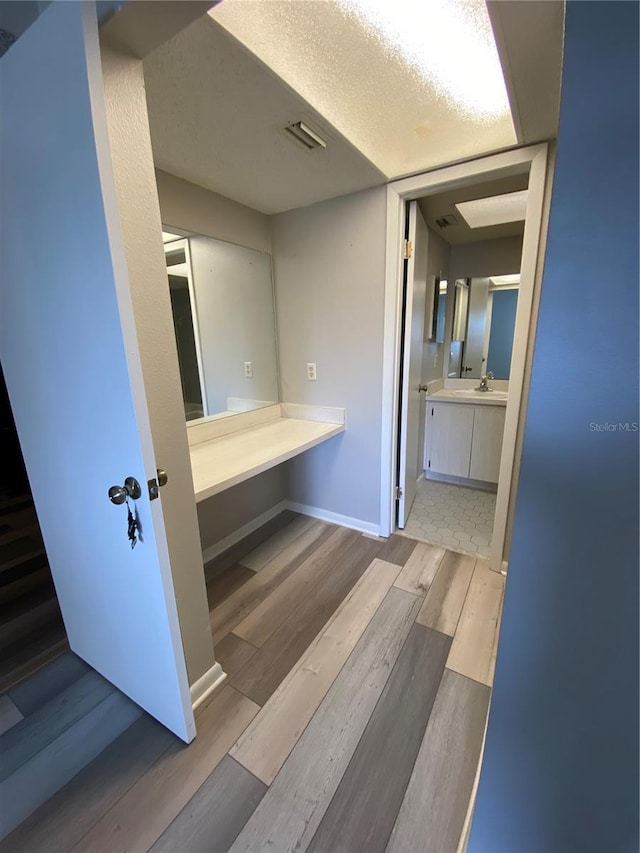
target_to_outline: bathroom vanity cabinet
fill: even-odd
[[[425,457],[426,475],[437,474],[497,484],[499,473],[506,408],[504,404],[488,405],[475,405],[470,402],[438,402],[427,398]]]

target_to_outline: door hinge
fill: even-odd
[[[413,252],[413,246],[411,241],[405,239],[404,250],[404,259],[411,259]]]
[[[402,489],[400,486],[396,486],[395,490],[395,494],[396,500],[398,500],[402,497],[403,493]]]

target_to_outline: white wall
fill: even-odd
[[[226,411],[228,397],[278,403],[278,383],[271,266],[271,255],[229,243],[198,236],[189,239],[193,278],[208,414]],[[251,362],[253,375],[249,378],[244,375],[244,362]]]
[[[160,213],[155,183],[141,61],[102,45],[102,59],[110,141],[138,341],[157,465],[168,472],[169,482],[162,493],[162,506],[181,630],[190,684],[194,684],[214,663],[203,569],[176,348],[161,233]]]
[[[271,509],[286,498],[286,465],[279,465],[198,504],[198,515],[203,552],[207,550],[254,519]]]
[[[160,170],[156,170],[156,179],[162,219],[165,225],[230,242],[265,252],[271,253],[270,223],[269,217],[246,206]]]
[[[272,230],[282,402],[343,406],[347,409],[347,432],[289,462],[289,499],[378,526],[379,520],[383,310],[385,262],[386,196],[384,188],[376,188],[271,217]],[[306,362],[317,362],[317,382],[306,380]]]
[[[452,246],[450,260],[449,281],[454,282],[456,278],[486,277],[493,275],[504,275],[520,272],[522,249],[522,237],[509,237]]]

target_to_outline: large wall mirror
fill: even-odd
[[[278,373],[271,257],[266,253],[196,234],[177,233],[167,227],[163,232],[167,270],[186,418],[189,423],[202,418],[221,417],[278,403]]]
[[[482,278],[458,279],[454,282],[452,297],[453,305],[451,334],[447,372],[447,378],[478,378],[491,371],[496,379],[509,380],[520,278],[518,274]]]

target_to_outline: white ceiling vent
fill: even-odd
[[[315,131],[307,124],[302,121],[300,121],[287,125],[284,129],[287,134],[303,145],[309,150],[322,149],[326,149],[327,145],[326,141]]]

